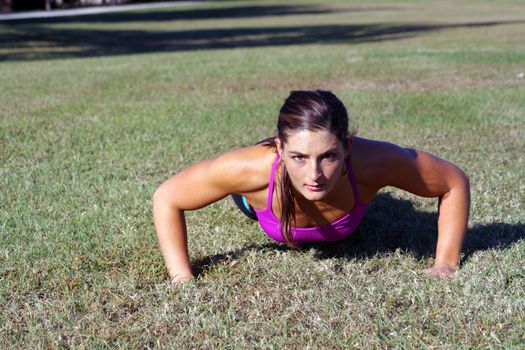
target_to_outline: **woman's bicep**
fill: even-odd
[[[400,148],[396,146],[398,148],[393,148],[389,153],[388,168],[385,172],[386,185],[394,186],[420,196],[429,197],[440,197],[447,193],[456,185],[466,181],[466,177],[462,170],[453,164],[445,160],[426,152],[410,149]]]
[[[225,174],[224,168],[217,159],[211,159],[202,161],[191,166],[172,176],[159,186],[155,193],[155,197],[159,197],[168,202],[173,206],[182,210],[192,210],[201,208],[219,200],[231,193],[231,186],[228,181],[228,174]]]

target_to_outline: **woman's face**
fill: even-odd
[[[304,130],[291,133],[286,143],[281,143],[279,139],[276,139],[278,152],[285,164],[292,184],[297,192],[307,199],[313,201],[323,200],[331,191],[335,186],[342,173],[345,166],[345,159],[349,153],[348,148],[345,148],[335,135],[326,130],[322,130],[312,131]]]

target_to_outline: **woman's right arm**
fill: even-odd
[[[172,176],[157,188],[153,196],[153,217],[158,240],[171,281],[176,282],[185,282],[193,277],[188,251],[187,234],[184,211],[198,209],[217,201],[231,193],[250,191],[251,183],[250,169],[253,165],[253,158],[246,157],[248,152],[244,150],[238,150],[226,154],[214,159],[200,162]]]
[[[154,195],[153,200],[153,212],[155,228],[157,233],[157,237],[171,281],[176,282],[185,282],[192,278],[193,276],[188,254],[187,245],[187,235],[184,215],[184,211],[170,205],[168,198],[164,197],[166,195],[161,191],[157,190]]]

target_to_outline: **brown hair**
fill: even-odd
[[[292,91],[284,103],[280,110],[277,126],[277,136],[281,141],[281,145],[287,142],[289,135],[293,132],[305,130],[311,131],[322,130],[326,130],[335,135],[339,141],[346,145],[349,135],[356,135],[355,129],[349,134],[348,127],[348,116],[347,111],[343,103],[330,91],[316,90],[311,90],[307,91]],[[281,204],[281,216],[280,220],[281,228],[281,233],[284,238],[287,245],[294,249],[298,249],[299,245],[291,240],[291,227],[295,226],[295,199],[292,184],[285,165],[283,163],[283,175],[280,182]],[[276,146],[275,142],[271,143]]]

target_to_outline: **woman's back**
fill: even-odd
[[[297,246],[293,240],[294,230],[322,227],[351,219],[355,208],[362,209],[382,187],[391,186],[425,197],[439,197],[438,241],[434,266],[429,272],[438,276],[449,276],[455,271],[467,222],[470,201],[468,180],[463,172],[453,164],[425,152],[402,148],[393,144],[355,137],[355,131],[350,131],[346,109],[340,100],[329,91],[293,91],[280,109],[277,125],[277,135],[273,141],[228,152],[216,158],[202,161],[176,174],[159,186],[153,197],[153,211],[158,240],[170,275],[175,281],[183,281],[192,276],[187,247],[187,236],[184,211],[198,209],[234,193],[244,196],[248,204],[270,219],[271,227],[266,231],[275,233],[277,225],[284,242],[293,247]],[[275,186],[268,186],[272,180]]]

